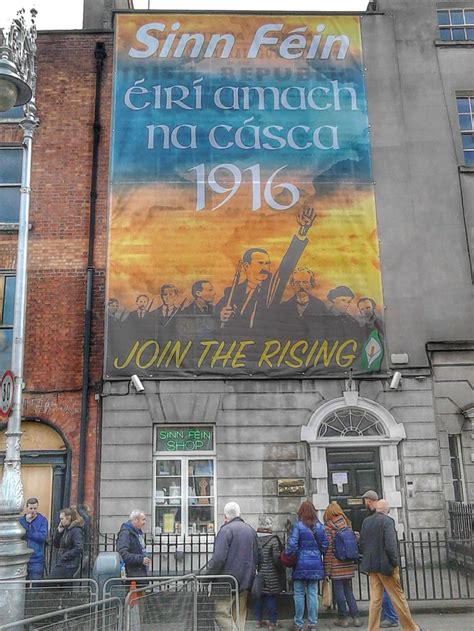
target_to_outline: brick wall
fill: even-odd
[[[38,38],[38,74],[36,99],[40,124],[34,138],[28,269],[27,327],[25,357],[25,388],[24,416],[47,419],[62,431],[72,451],[72,502],[76,496],[81,398],[85,291],[87,259],[95,86],[95,66],[94,50],[97,40],[105,43],[107,55],[103,74],[100,154],[99,159],[96,234],[94,258],[95,271],[93,300],[94,304],[90,382],[91,386],[102,377],[104,292],[105,284],[107,185],[109,143],[112,64],[112,33],[39,33]],[[86,502],[95,504],[96,435],[99,418],[99,409],[92,386],[90,393],[86,465]],[[17,235],[0,233],[0,266],[4,269],[15,269]],[[15,125],[2,124],[0,128],[0,144],[21,142],[21,133]]]

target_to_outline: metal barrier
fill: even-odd
[[[59,610],[87,604],[97,601],[99,597],[99,590],[97,582],[91,579],[45,579],[32,581],[24,580],[10,580],[2,582],[2,589],[14,590],[25,589],[25,600],[24,617],[28,618]]]
[[[117,597],[103,600],[46,613],[32,617],[25,618],[19,621],[0,626],[0,631],[12,630],[17,631],[115,631],[122,631],[123,619],[123,604]]]
[[[151,584],[144,585],[136,584],[134,579],[128,579],[132,587],[126,596],[124,615],[125,631],[138,631],[149,625],[154,629],[159,623],[159,628],[166,631],[215,631],[214,619],[222,629],[232,629],[231,618],[232,614],[238,627],[240,620],[240,614],[238,604],[238,585],[235,577],[222,575],[201,577],[194,575],[187,575],[178,577],[154,578]]]

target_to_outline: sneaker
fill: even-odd
[[[345,618],[341,618],[343,619],[337,619],[334,623],[335,626],[340,627],[346,628],[349,627],[349,623],[347,619]]]
[[[299,626],[294,623],[293,624],[290,629],[290,631],[304,631],[304,627]]]
[[[399,626],[398,622],[392,622],[389,620],[382,620],[380,624],[380,628],[395,628]]]
[[[256,624],[256,628],[263,628],[267,626],[267,625],[266,621],[257,621]]]
[[[362,626],[362,622],[358,616],[354,617],[353,616],[352,622],[352,626],[356,627],[360,627]]]

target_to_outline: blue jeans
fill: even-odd
[[[270,623],[276,624],[277,620],[277,596],[274,594],[262,594],[261,598],[256,601],[255,613],[257,621],[262,622],[264,615],[264,610],[267,610]]]
[[[359,614],[352,588],[352,579],[340,579],[332,581],[333,590],[337,604],[338,616],[340,618],[346,618],[349,614],[353,617],[357,617]]]
[[[397,614],[388,595],[386,591],[384,591],[382,601],[382,611],[381,620],[387,620],[392,623],[398,623],[399,621]]]
[[[318,581],[314,580],[296,580],[293,582],[294,594],[294,605],[295,609],[294,624],[303,628],[304,622],[305,596],[305,587],[306,589],[306,600],[308,619],[308,623],[312,625],[316,625],[318,618],[318,598],[317,587]]]
[[[33,580],[31,581],[42,580],[43,578],[43,573],[44,575],[43,566],[41,565],[39,566],[28,566],[27,569],[27,580]]]

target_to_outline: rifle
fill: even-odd
[[[239,259],[233,279],[233,280],[227,301],[224,308],[232,307],[233,296],[237,285],[240,279],[241,270],[243,264],[241,259]],[[223,328],[226,322],[221,322],[221,328]]]

